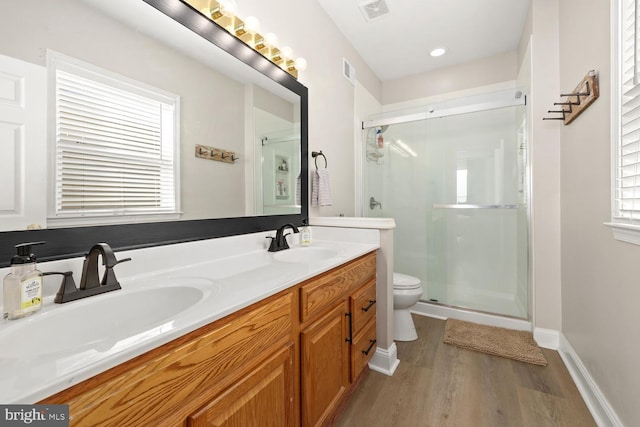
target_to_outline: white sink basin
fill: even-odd
[[[274,253],[274,258],[278,261],[296,263],[309,263],[311,264],[323,261],[334,257],[338,255],[337,251],[331,248],[310,246],[308,247],[297,247],[281,251]]]
[[[49,310],[36,313],[24,319],[9,322],[0,331],[0,341],[2,345],[2,356],[3,360],[28,358],[36,355],[40,357],[69,352],[80,353],[95,353],[114,352],[154,336],[171,329],[173,320],[181,313],[193,307],[205,298],[215,286],[210,280],[197,278],[174,279],[169,283],[140,288],[123,289],[93,296],[73,302],[51,306]]]

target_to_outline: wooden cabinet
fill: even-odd
[[[202,426],[202,420],[222,421],[222,425],[242,417],[255,417],[251,410],[265,407],[274,408],[281,418],[290,421],[296,417],[291,403],[295,388],[294,364],[288,366],[295,343],[297,305],[295,290],[290,290],[249,307],[164,345],[44,400],[48,404],[69,404],[71,426],[173,426],[194,423]],[[279,425],[297,425],[293,422]]]
[[[341,301],[316,321],[312,323],[301,331],[301,380],[302,402],[302,418],[304,426],[324,425],[340,404],[349,386],[349,351],[346,341],[347,318],[346,313],[348,309],[346,302]]]
[[[294,372],[294,345],[290,345],[279,351],[259,367],[251,372],[232,387],[212,400],[187,418],[187,427],[204,427],[215,426],[225,427],[258,425],[268,427],[282,427],[295,425],[294,385],[296,376]]]
[[[301,410],[303,426],[320,426],[329,424],[340,405],[348,395],[351,387],[366,367],[368,361],[375,351],[376,325],[375,321],[376,305],[375,253],[371,253],[304,283],[300,286],[301,342]]]
[[[191,427],[214,426],[318,426],[330,424],[340,406],[349,395],[375,349],[375,252],[368,254],[223,318],[39,402],[45,404],[69,404],[71,426],[184,426]]]

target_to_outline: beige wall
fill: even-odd
[[[481,86],[485,86],[515,79],[518,65],[517,53],[513,51],[482,59],[414,75],[399,79],[386,81],[382,85],[382,103],[388,105],[418,98],[423,98],[471,89]]]
[[[560,94],[558,45],[559,19],[558,0],[533,0],[530,12],[531,28],[532,34],[530,47],[532,75],[531,94],[529,98],[530,124],[531,133],[529,137],[530,145],[531,179],[531,228],[533,296],[533,320],[536,328],[561,330],[561,322],[560,209],[560,139],[558,121],[543,121],[542,118],[548,116],[547,110],[552,109]]]
[[[561,0],[560,5],[560,20],[572,24],[562,26],[560,33],[560,85],[565,90],[574,88],[591,68],[598,70],[600,78],[600,98],[569,126],[561,126],[562,240],[562,331],[616,412],[623,424],[627,426],[640,425],[640,407],[637,402],[640,391],[640,375],[637,362],[640,351],[640,311],[637,306],[640,299],[640,246],[620,242],[613,239],[610,229],[602,224],[610,219],[611,176],[610,158],[610,98],[610,2],[598,0]]]
[[[299,80],[309,88],[309,161],[313,169],[313,160],[310,155],[311,151],[321,150],[327,156],[332,188],[333,207],[310,208],[310,216],[354,215],[356,195],[354,174],[355,88],[342,74],[342,58],[346,58],[355,68],[357,80],[376,98],[380,98],[380,82],[371,71],[324,11],[316,0],[280,0],[275,8],[273,2],[258,0],[242,0],[238,12],[240,16],[254,15],[261,20],[262,33],[273,32],[279,37],[280,44],[292,47],[295,55],[305,57],[309,66],[300,76]]]

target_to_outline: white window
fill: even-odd
[[[137,222],[176,218],[179,211],[178,155],[179,151],[179,97],[166,92],[49,51],[50,81],[54,89],[51,104],[55,111],[52,125],[55,159],[52,165],[54,175],[49,215],[53,225],[81,224],[106,224],[130,221],[133,216]]]
[[[640,244],[640,37],[639,0],[618,0],[614,2],[612,26],[617,29],[617,37],[613,37],[612,56],[612,80],[613,84],[612,109],[612,166],[613,174],[612,205],[612,220],[608,225],[612,226],[615,239]]]

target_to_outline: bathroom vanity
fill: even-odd
[[[226,425],[245,425],[268,414],[268,425],[326,425],[335,415],[376,353],[378,341],[386,332],[377,332],[378,312],[383,327],[387,306],[379,301],[387,291],[377,275],[384,252],[378,230],[319,227],[314,232],[317,237],[310,247],[299,247],[294,240],[292,248],[274,253],[266,251],[268,232],[119,252],[117,258],[132,257],[131,261],[117,266],[116,273],[123,289],[62,304],[52,303],[61,278],[49,275],[44,283],[45,295],[43,309],[25,319],[0,321],[0,345],[3,349],[0,365],[0,401],[6,403],[70,404],[71,425]],[[77,279],[83,258],[74,258],[40,264],[42,271],[72,271]]]
[[[375,351],[376,334],[375,315],[376,255],[373,251],[211,323],[43,400],[39,403],[69,404],[72,425],[189,425],[251,425],[257,416],[269,417],[268,425],[281,426],[297,425],[301,413],[301,426],[325,425],[332,417],[366,367],[367,362]]]

